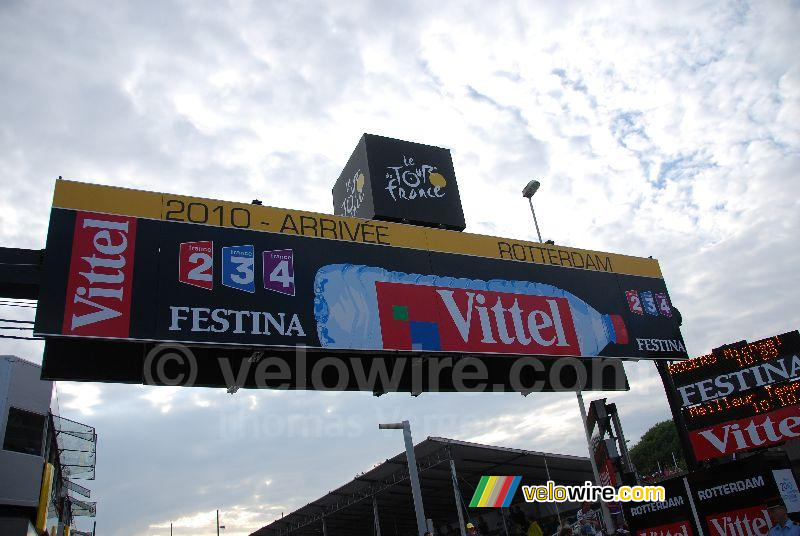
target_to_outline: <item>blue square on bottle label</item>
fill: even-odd
[[[441,350],[440,337],[437,324],[432,322],[409,321],[412,350],[429,350],[436,351]]]

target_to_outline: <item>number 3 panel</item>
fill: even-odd
[[[255,258],[253,245],[222,247],[222,285],[250,293],[255,293],[254,270]]]

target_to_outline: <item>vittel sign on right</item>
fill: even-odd
[[[679,407],[696,460],[706,460],[741,452],[769,447],[800,437],[800,334],[794,331],[750,343],[741,342],[716,349],[712,353],[689,360],[672,364],[668,367],[674,389],[673,404]]]

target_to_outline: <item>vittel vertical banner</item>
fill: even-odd
[[[680,358],[687,356],[666,287],[654,260],[380,222],[59,181],[51,218],[36,333],[47,337],[60,336],[288,348],[300,345],[316,350],[498,355],[505,356]],[[647,304],[652,293],[655,311],[641,313],[632,296]]]
[[[62,331],[63,335],[129,338],[131,298],[134,266],[134,252],[136,240],[136,218],[84,212],[76,212],[65,299]]]

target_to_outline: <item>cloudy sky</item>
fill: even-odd
[[[0,245],[42,249],[55,177],[247,202],[256,197],[273,206],[332,212],[330,188],[363,131],[451,148],[469,231],[532,240],[534,233],[521,187],[533,177],[543,182],[535,201],[543,234],[560,244],[659,258],[673,301],[684,315],[683,333],[692,356],[732,340],[759,338],[798,328],[797,287],[800,220],[800,10],[798,2],[579,2],[568,0],[529,2],[200,2],[54,2],[3,0],[0,13]],[[176,535],[214,534],[214,510],[220,508],[228,536],[245,534],[315,498],[402,449],[398,435],[377,432],[378,421],[410,418],[416,440],[433,435],[553,452],[586,453],[574,395],[384,395],[240,391],[231,397],[224,390],[58,383],[60,413],[98,428],[97,480],[89,483],[98,502],[98,533],[113,535],[166,535],[172,520]],[[636,440],[651,424],[668,416],[666,400],[650,363],[630,364],[631,392],[609,395],[619,405],[627,435]],[[40,344],[5,340],[0,351],[40,362]],[[0,307],[2,318],[30,318],[29,310]]]

